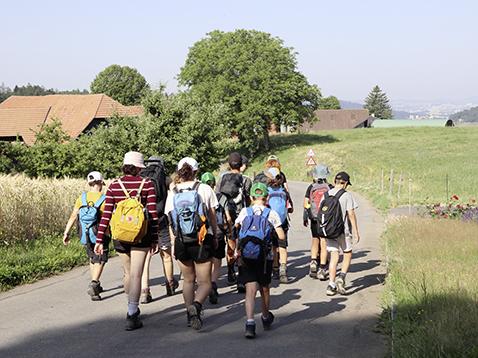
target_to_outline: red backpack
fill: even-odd
[[[310,205],[310,218],[314,220],[318,220],[319,218],[320,204],[321,200],[324,195],[330,188],[328,184],[326,183],[314,183],[311,188],[309,197]]]

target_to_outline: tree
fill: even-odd
[[[340,102],[335,96],[331,96],[327,97],[324,97],[320,99],[319,104],[319,109],[341,109]]]
[[[233,32],[223,32],[215,30],[191,47],[185,63],[178,77],[180,85],[185,86],[195,99],[202,103],[212,106],[222,106],[225,114],[222,121],[230,133],[229,137],[236,138],[252,154],[262,146],[269,150],[269,129],[272,124],[299,125],[305,121],[313,119],[313,111],[318,108],[318,102],[321,95],[317,86],[309,84],[304,76],[298,71],[296,58],[292,48],[285,47],[282,40],[266,33],[253,30],[237,30]]]
[[[135,105],[140,104],[142,98],[149,90],[149,86],[144,78],[136,69],[125,66],[120,66],[115,64],[106,68],[98,74],[91,84],[90,88],[92,93],[103,93],[111,97],[124,105]]]
[[[377,118],[386,119],[392,119],[392,109],[389,103],[389,100],[386,94],[382,91],[378,85],[376,85],[369,94],[365,100],[364,108],[369,110],[369,114]]]

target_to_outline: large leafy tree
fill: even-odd
[[[320,99],[319,104],[319,109],[325,109],[323,110],[330,109],[341,109],[340,102],[335,96],[330,96],[328,97],[324,97]]]
[[[313,111],[318,108],[318,102],[321,95],[317,86],[309,84],[304,76],[298,71],[296,58],[292,48],[285,47],[282,40],[266,33],[253,30],[237,30],[233,32],[213,31],[192,46],[178,77],[180,85],[185,86],[192,95],[201,102],[210,105],[221,105],[225,114],[222,120],[230,132],[230,136],[237,138],[242,146],[252,153],[256,152],[262,144],[267,150],[269,146],[269,130],[272,124],[278,125],[283,124],[296,126],[313,117]]]
[[[136,69],[126,66],[122,66],[114,64],[106,68],[98,74],[91,84],[90,87],[92,93],[102,93],[106,94],[124,105],[136,105],[140,103],[142,98],[149,90],[149,86],[145,79]]]
[[[382,91],[378,85],[376,85],[369,94],[365,100],[364,108],[369,110],[369,113],[377,118],[386,119],[392,119],[392,109],[389,103],[389,100],[386,94]]]

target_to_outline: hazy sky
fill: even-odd
[[[239,28],[262,30],[281,38],[298,52],[299,69],[327,95],[333,94],[342,99],[362,100],[374,84],[379,84],[392,99],[438,99],[459,100],[478,96],[478,1],[438,1],[400,0],[392,1],[352,0],[226,1],[197,0],[193,1],[108,1],[104,0],[88,1],[28,1],[16,0],[0,2],[1,49],[0,62],[0,81],[9,86],[30,83],[61,89],[87,88],[97,73],[110,64],[116,63],[137,68],[154,87],[163,81],[171,92],[176,90],[176,76],[183,64],[190,46],[213,29],[229,31]]]

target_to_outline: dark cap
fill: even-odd
[[[242,162],[242,157],[240,153],[236,152],[231,152],[228,158],[228,162],[231,167],[233,168],[237,167],[241,167],[243,163]]]
[[[341,180],[346,182],[350,185],[352,185],[352,183],[350,181],[350,177],[348,173],[344,172],[340,172],[335,176],[335,180]]]
[[[244,165],[248,165],[249,161],[249,160],[246,156],[242,155],[241,156],[242,164]]]

